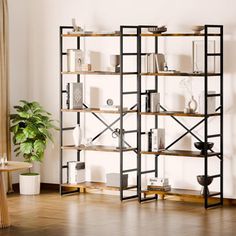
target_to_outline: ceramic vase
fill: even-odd
[[[198,106],[197,102],[194,98],[194,96],[191,96],[191,98],[189,102],[188,101],[188,106],[189,110],[193,113],[196,112]]]
[[[74,129],[73,132],[73,136],[74,144],[75,146],[79,146],[81,144],[82,136],[81,129],[79,124],[77,124]]]

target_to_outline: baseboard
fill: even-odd
[[[179,201],[189,202],[198,203],[202,203],[202,200],[200,200],[196,198],[192,198],[181,196],[183,197],[174,197],[166,198],[166,200]],[[59,184],[47,183],[41,183],[41,190],[44,191],[55,191],[59,192]],[[224,205],[229,206],[236,206],[236,199],[226,198],[224,198]],[[13,183],[13,188],[14,192],[19,192],[19,183],[15,183],[14,185]]]

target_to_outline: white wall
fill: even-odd
[[[225,185],[225,197],[236,197],[236,187],[235,183],[236,171],[235,153],[236,145],[234,141],[236,131],[234,124],[236,112],[234,105],[236,86],[233,78],[236,72],[234,67],[236,47],[235,40],[236,36],[235,11],[236,3],[232,0],[225,1],[215,0],[205,1],[201,0],[197,1],[190,0],[176,1],[158,1],[154,0],[146,1],[127,1],[123,0],[117,1],[102,0],[98,1],[88,0],[84,1],[78,0],[37,0],[25,1],[9,0],[10,13],[11,59],[11,98],[13,104],[21,98],[33,99],[38,101],[58,119],[59,108],[59,25],[71,25],[71,18],[76,18],[78,23],[87,29],[100,30],[114,30],[119,29],[119,25],[126,24],[166,24],[170,31],[183,31],[196,24],[223,24],[225,28],[224,52],[225,78],[224,82],[225,102],[225,116],[224,120],[225,126],[225,141],[224,145],[225,155],[224,177]],[[199,189],[195,176],[202,173],[204,163],[200,160],[168,157],[161,160],[161,165],[165,170],[164,174],[170,178],[174,187],[191,188]],[[88,178],[104,180],[104,171],[108,172],[118,170],[118,158],[106,153],[86,153],[86,160],[91,168],[96,169],[96,176],[91,176],[88,171]],[[59,177],[59,159],[58,134],[55,134],[55,145],[54,150],[50,145],[46,153],[45,160],[41,167],[42,181],[49,183],[58,183]],[[95,50],[101,50],[108,58],[109,53],[119,52],[110,41],[96,40],[92,42],[88,40],[83,45],[86,49],[89,45]],[[171,56],[181,54],[190,59],[191,53],[191,41],[176,41],[177,48],[169,40],[163,43],[175,51]],[[88,91],[89,85],[100,87],[97,83],[109,85],[108,89],[102,94],[102,102],[108,96],[113,96],[110,92],[115,85],[104,78],[95,81],[86,77],[85,87]],[[94,129],[98,131],[104,127],[99,127],[97,122],[90,115],[86,115],[86,122],[90,132],[85,134],[89,137]],[[174,82],[166,80],[161,84],[162,88],[171,87],[169,93],[179,86],[179,78]],[[168,126],[174,127],[174,132],[168,131],[169,138],[178,134],[183,130],[168,121],[162,122]],[[200,87],[201,81],[193,80],[194,87]],[[217,165],[215,161],[210,161],[214,170]],[[171,50],[165,49],[165,52],[171,54]],[[112,120],[111,116],[103,119]],[[109,134],[104,140],[109,140]],[[191,145],[195,141],[190,139]],[[213,183],[213,189],[217,185]],[[192,124],[191,120],[186,123]],[[181,90],[176,93],[181,94]],[[146,161],[146,165],[151,164]],[[167,90],[161,92],[167,93]],[[185,144],[189,141],[185,140]]]

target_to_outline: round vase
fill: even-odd
[[[195,112],[196,112],[198,106],[197,102],[194,98],[194,96],[191,96],[191,98],[189,102],[188,103],[188,107],[190,111],[194,113]]]
[[[80,145],[82,140],[82,136],[81,129],[79,124],[77,124],[74,129],[73,132],[73,136],[74,144],[75,146],[79,146]]]

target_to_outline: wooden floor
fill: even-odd
[[[202,206],[198,204],[176,202],[167,200],[140,204],[136,201],[120,202],[118,197],[105,195],[93,194],[84,194],[62,197],[57,193],[44,193],[38,196],[28,196],[10,195],[8,199],[11,218],[13,226],[11,228],[0,230],[0,236],[12,235],[17,236],[25,236],[30,235],[35,236],[39,235],[46,236],[106,236],[147,236],[151,235],[168,236],[220,236],[231,236],[236,235],[236,208],[227,206],[222,208],[217,208],[208,210],[204,210]]]

